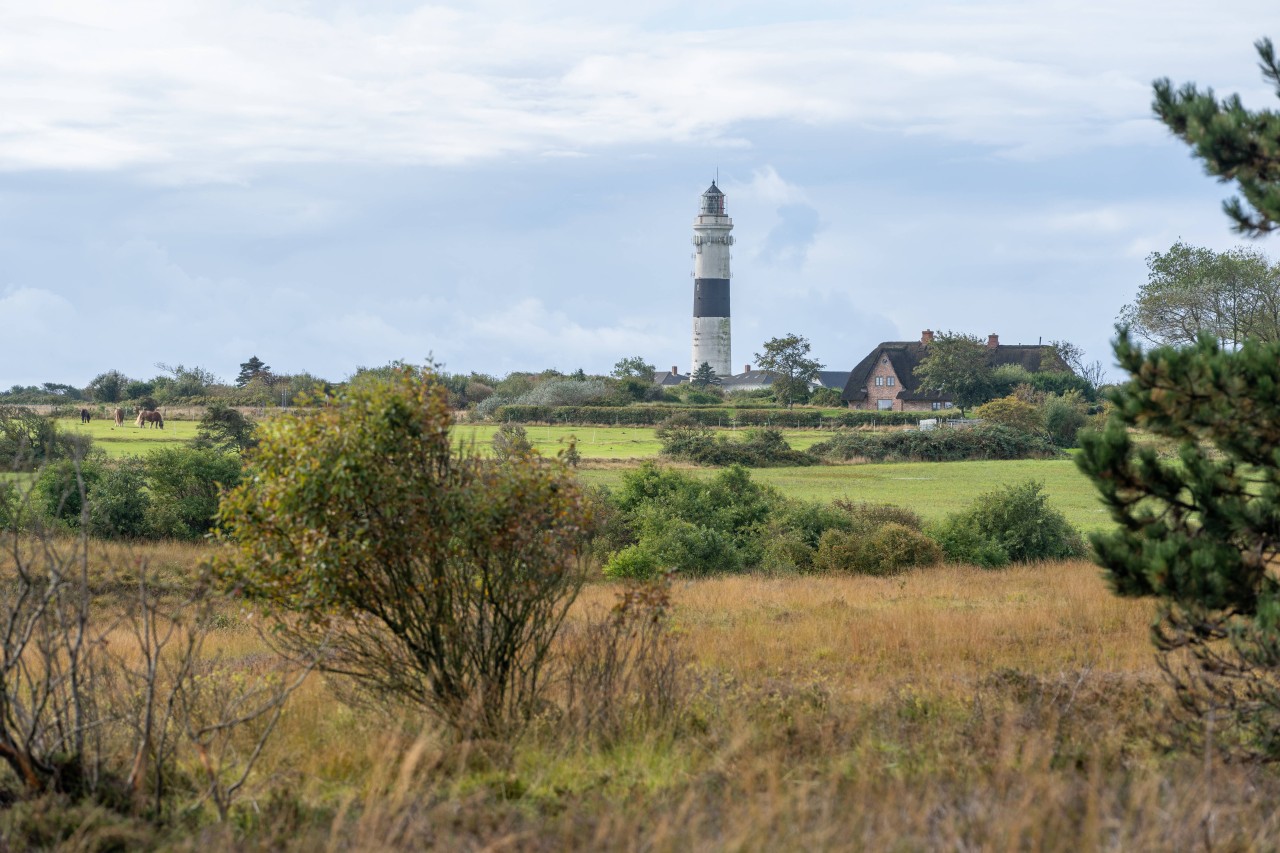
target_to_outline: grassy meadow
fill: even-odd
[[[891,578],[832,576],[792,578],[735,577],[676,583],[671,591],[673,636],[684,662],[671,689],[677,713],[665,721],[638,721],[605,738],[563,732],[555,709],[564,698],[553,681],[546,712],[523,737],[511,743],[451,743],[414,711],[344,702],[340,681],[313,675],[293,697],[226,825],[216,823],[206,807],[189,802],[181,820],[159,829],[34,803],[0,812],[0,834],[18,847],[37,826],[62,825],[75,849],[107,849],[124,837],[131,848],[217,849],[730,850],[1133,849],[1273,849],[1280,840],[1280,820],[1270,806],[1280,787],[1274,771],[1224,764],[1215,757],[1166,746],[1166,693],[1146,636],[1152,605],[1114,598],[1091,563],[1069,562],[990,571],[948,565]],[[235,675],[260,671],[273,656],[245,610],[227,600],[208,649]],[[209,546],[94,546],[93,565],[159,565],[178,577],[210,554]],[[565,635],[608,610],[620,588],[599,582],[588,586],[572,611]]]
[[[987,850],[1263,850],[1280,848],[1280,776],[1270,768],[1232,764],[1173,739],[1169,692],[1148,638],[1155,605],[1113,596],[1096,565],[1074,560],[993,570],[946,564],[886,578],[846,575],[736,576],[672,582],[668,636],[678,663],[661,679],[668,713],[624,717],[621,727],[594,732],[573,727],[566,676],[590,626],[604,622],[624,587],[595,578],[584,588],[565,625],[543,711],[522,736],[510,742],[453,742],[418,710],[356,701],[342,677],[314,674],[295,692],[226,822],[192,792],[162,826],[53,798],[0,809],[0,848],[364,850]],[[1074,525],[1087,531],[1107,523],[1089,483],[1066,458],[1040,461],[861,464],[754,470],[752,476],[796,498],[890,501],[934,521],[997,486],[1035,478]],[[89,564],[103,615],[130,607],[126,589],[97,579],[150,566],[181,588],[218,545],[91,543]],[[580,478],[607,486],[660,449],[651,429],[531,427],[528,436],[549,456],[573,433],[585,458]],[[260,630],[263,619],[229,597],[220,601],[206,650],[230,682],[270,670],[278,658]],[[111,456],[140,453],[194,436],[194,421],[172,421],[160,430],[65,421],[61,428],[88,431]],[[494,428],[461,424],[456,437],[486,452]],[[825,431],[794,430],[787,439],[800,448],[827,437]],[[179,776],[199,778],[201,756],[183,753]],[[602,695],[601,707],[632,707],[633,692]],[[131,638],[124,633],[110,642],[114,653],[129,658]],[[12,551],[0,551],[0,577],[12,573]]]
[[[149,425],[139,428],[133,419],[126,419],[123,426],[117,428],[111,418],[96,418],[84,425],[76,418],[58,418],[57,425],[59,431],[72,434],[91,436],[95,445],[111,457],[142,455],[157,448],[177,446],[196,437],[197,422],[192,420],[166,420],[162,430]]]
[[[752,470],[752,477],[774,486],[791,498],[825,501],[840,499],[892,503],[911,508],[930,522],[966,507],[975,496],[1001,486],[1032,479],[1043,482],[1051,505],[1062,511],[1073,525],[1086,532],[1110,524],[1093,488],[1069,458],[1049,460],[981,461],[929,463],[870,463]],[[658,460],[661,447],[651,427],[575,427],[527,425],[528,437],[541,454],[552,458],[574,438],[584,459],[578,476],[587,484],[613,486],[620,482],[625,471],[644,460]],[[192,420],[167,420],[164,430],[136,427],[132,421],[117,429],[111,420],[96,419],[86,426],[75,419],[61,419],[59,429],[75,433],[86,433],[110,456],[142,455],[155,448],[176,446],[196,436],[196,422]],[[488,455],[496,426],[460,424],[453,428],[458,440]],[[783,430],[789,445],[803,450],[831,436],[828,430]],[[689,467],[696,476],[711,476],[716,469]]]

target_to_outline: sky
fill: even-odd
[[[849,370],[879,341],[917,339],[923,329],[998,336],[1006,344],[1068,339],[1108,366],[1115,317],[1146,279],[1146,257],[1180,240],[1221,250],[1239,244],[1219,206],[1233,188],[1215,182],[1151,114],[1151,82],[1160,76],[1240,94],[1249,108],[1273,107],[1251,46],[1276,19],[1274,1],[1216,3],[1137,0],[1022,2],[786,2],[419,2],[298,0],[47,0],[0,5],[0,389],[52,381],[82,386],[107,369],[149,379],[161,364],[199,366],[229,381],[252,354],[279,371],[342,380],[359,367],[433,358],[451,372],[560,369],[607,373],[620,358],[639,355],[660,368],[689,368],[692,294],[691,226],[701,193],[717,174],[735,224],[732,285],[733,363],[744,366],[775,335],[803,334],[828,370]]]

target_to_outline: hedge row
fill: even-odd
[[[1058,449],[1046,438],[999,424],[983,424],[970,428],[946,428],[927,431],[900,431],[877,433],[849,433],[837,435],[810,448],[810,453],[832,461],[846,461],[857,458],[873,461],[933,461],[1000,460],[1032,458],[1049,458],[1059,455]]]
[[[826,415],[820,410],[807,409],[744,409],[691,407],[631,406],[621,408],[597,406],[539,406],[514,404],[498,407],[492,415],[499,423],[544,423],[574,425],[609,425],[654,426],[679,412],[706,426],[770,426],[796,428],[811,427],[853,427],[875,425],[914,425],[929,413],[917,412],[887,412],[852,410]]]

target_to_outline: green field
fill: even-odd
[[[998,487],[1031,479],[1043,482],[1051,505],[1063,512],[1073,525],[1084,531],[1107,527],[1111,523],[1091,484],[1070,459],[1049,460],[981,461],[921,463],[887,463],[752,470],[752,478],[776,486],[783,494],[797,498],[826,501],[842,498],[853,500],[892,503],[911,508],[927,520],[936,520],[968,506],[975,496]],[[587,483],[615,486],[622,478],[625,469],[586,469],[579,476]],[[712,476],[715,469],[690,469],[695,476]]]
[[[93,437],[95,446],[103,450],[110,457],[144,454],[154,449],[177,446],[196,437],[197,422],[188,420],[179,421],[175,420],[166,421],[163,430],[149,426],[138,428],[132,420],[126,420],[124,426],[117,428],[111,419],[94,419],[88,424],[81,424],[78,417],[58,419],[58,431],[75,434],[87,434]]]
[[[1073,525],[1085,531],[1105,527],[1110,521],[1098,501],[1095,490],[1070,459],[1049,460],[985,461],[934,463],[889,463],[758,469],[751,476],[777,487],[786,496],[824,502],[840,498],[893,503],[914,509],[927,520],[935,520],[967,506],[976,495],[1000,486],[1034,478],[1043,482],[1051,504],[1063,512]],[[586,462],[657,459],[661,448],[652,427],[575,427],[526,425],[528,437],[543,456],[554,457],[573,436]],[[168,421],[164,430],[136,427],[132,421],[117,429],[111,420],[95,420],[84,426],[75,419],[61,419],[58,429],[75,433],[88,433],[110,457],[144,454],[157,448],[176,446],[195,437],[196,421]],[[487,455],[496,426],[463,424],[455,427],[455,434],[463,443],[473,443],[478,451]],[[589,484],[617,485],[628,465],[582,469],[579,476]],[[804,449],[831,436],[826,430],[784,430],[785,439],[794,447]],[[716,469],[691,468],[694,476],[712,476]]]
[[[656,458],[662,450],[653,428],[639,427],[613,427],[525,425],[526,433],[533,445],[542,455],[552,457],[565,446],[570,438],[576,439],[578,449],[582,456],[594,460],[622,460]],[[461,424],[453,430],[463,441],[472,442],[483,453],[487,453],[497,426]],[[803,450],[831,437],[833,431],[816,429],[781,430],[787,441],[793,448]],[[712,430],[733,436],[745,430]]]

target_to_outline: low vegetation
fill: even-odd
[[[1055,457],[1059,452],[1047,438],[1007,425],[986,423],[966,428],[941,428],[929,430],[903,430],[871,433],[863,432],[840,433],[810,448],[811,454],[833,461],[848,461],[858,459],[870,461],[922,461],[1005,460]]]

